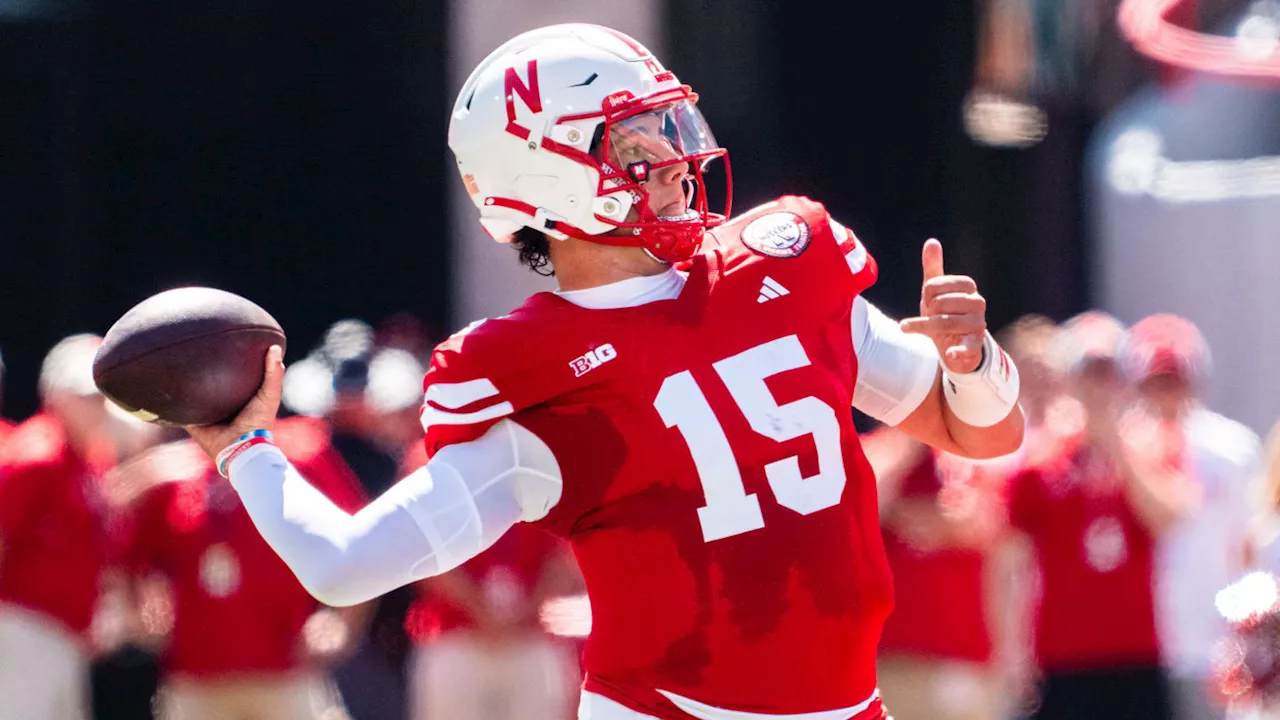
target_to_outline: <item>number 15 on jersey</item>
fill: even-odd
[[[762,344],[712,364],[754,431],[779,443],[812,434],[816,445],[819,469],[817,475],[802,477],[796,455],[767,464],[764,471],[778,504],[805,515],[839,504],[846,483],[839,420],[833,407],[811,395],[779,406],[764,381],[776,374],[812,364],[796,336],[790,335]],[[666,377],[653,404],[668,428],[676,427],[687,444],[703,489],[706,505],[697,510],[704,538],[708,542],[763,528],[764,520],[756,493],[747,494],[739,465],[721,424],[690,371],[685,371]]]

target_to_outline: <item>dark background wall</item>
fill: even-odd
[[[9,369],[4,415],[21,418],[35,407],[34,380],[42,354],[59,338],[76,331],[104,332],[124,310],[158,290],[185,284],[210,284],[249,296],[274,313],[289,333],[293,358],[307,351],[330,322],[349,315],[375,320],[404,309],[439,327],[447,316],[444,182],[449,182],[444,154],[444,6],[435,2],[396,0],[371,4],[330,1],[268,3],[209,1],[158,3],[110,0],[78,20],[0,25],[0,262],[0,345]]]
[[[374,320],[407,309],[441,332],[448,329],[446,222],[474,220],[446,218],[444,189],[456,180],[444,143],[447,119],[445,3],[413,0],[254,3],[201,0],[167,3],[109,0],[75,19],[0,24],[0,345],[9,368],[4,415],[20,418],[35,409],[34,383],[40,357],[56,339],[76,331],[102,332],[127,308],[158,290],[183,284],[209,284],[244,294],[274,312],[290,334],[290,359],[302,356],[330,322],[349,315]],[[943,239],[950,270],[975,274],[990,302],[993,326],[1031,309],[1062,317],[1084,306],[1083,239],[1072,224],[1076,199],[1070,177],[1031,196],[1044,164],[1031,152],[977,148],[963,132],[960,104],[971,82],[978,12],[971,3],[937,0],[913,4],[672,0],[666,6],[670,67],[695,88],[720,141],[731,150],[739,210],[785,192],[814,196],[863,238],[881,263],[883,280],[870,296],[890,312],[911,313],[919,288],[919,246],[930,235]],[[1038,229],[1027,218],[1035,203],[1058,204],[1063,220]]]

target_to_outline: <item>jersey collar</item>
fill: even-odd
[[[669,300],[678,297],[686,282],[686,274],[672,268],[658,275],[636,277],[600,286],[580,290],[564,291],[557,290],[555,294],[573,304],[586,309],[613,309],[637,306],[661,300]]]

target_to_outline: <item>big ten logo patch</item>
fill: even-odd
[[[617,357],[617,352],[611,344],[605,343],[570,361],[569,365],[573,369],[575,377],[579,377],[609,361]]]

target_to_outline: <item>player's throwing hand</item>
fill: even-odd
[[[238,414],[227,424],[204,426],[187,426],[186,429],[196,443],[212,457],[216,457],[220,451],[232,444],[245,433],[261,429],[270,429],[274,423],[281,400],[284,369],[282,360],[283,350],[279,345],[273,345],[266,354],[264,381],[258,392]]]
[[[944,274],[942,245],[938,240],[930,238],[924,245],[922,251],[923,280],[919,316],[902,320],[900,326],[904,332],[926,335],[932,339],[947,370],[956,374],[970,373],[981,364],[984,335],[987,326],[985,318],[986,300],[978,293],[975,281],[969,276]]]

